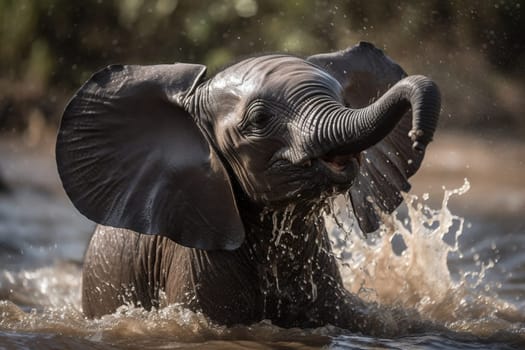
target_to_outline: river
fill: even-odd
[[[0,169],[12,189],[0,195],[0,349],[164,349],[168,348],[231,349],[500,349],[525,348],[525,206],[525,144],[517,141],[475,137],[446,133],[436,135],[422,168],[414,178],[414,186],[403,207],[389,219],[380,233],[364,238],[353,230],[343,200],[337,204],[339,225],[328,214],[327,222],[347,288],[371,303],[370,313],[379,313],[384,320],[384,336],[357,334],[330,326],[314,329],[282,329],[265,321],[249,326],[225,327],[215,324],[201,314],[173,305],[149,312],[124,305],[115,313],[96,320],[88,320],[82,315],[80,299],[81,262],[83,254],[94,225],[75,211],[61,189],[54,164],[52,140],[29,146],[18,139],[6,137],[0,141]],[[442,332],[432,331],[414,334],[395,331],[404,320],[415,318],[433,322],[449,329]]]

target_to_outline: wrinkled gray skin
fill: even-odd
[[[184,64],[156,66],[111,66],[95,74],[75,95],[65,111],[57,143],[57,164],[65,189],[79,211],[99,224],[86,253],[83,272],[83,310],[88,317],[98,317],[111,312],[127,301],[149,308],[158,305],[162,290],[168,303],[181,303],[223,324],[245,324],[267,319],[283,327],[312,327],[330,324],[353,330],[366,330],[372,321],[363,303],[344,289],[320,213],[327,195],[348,192],[360,227],[367,233],[378,228],[381,212],[392,212],[401,201],[400,192],[409,190],[407,179],[419,168],[424,152],[434,133],[440,108],[439,91],[433,82],[423,76],[406,77],[401,68],[369,43],[361,43],[355,47],[337,53],[317,55],[304,59],[286,55],[267,55],[247,59],[228,67],[208,80],[204,79],[205,66]],[[274,229],[281,224],[283,234]]]

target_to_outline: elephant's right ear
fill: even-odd
[[[220,160],[185,107],[186,103],[202,80],[206,70],[205,66],[179,63],[171,65],[141,66],[111,66],[96,73],[76,94],[65,109],[57,139],[56,152],[58,170],[66,192],[79,211],[90,219],[100,224],[129,229],[142,233],[164,235],[182,245],[202,249],[237,249],[244,240],[244,228],[239,215],[228,175]]]

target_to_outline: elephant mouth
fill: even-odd
[[[328,153],[316,158],[307,160],[302,163],[302,167],[312,168],[316,170],[316,172],[321,173],[333,182],[340,184],[347,184],[352,183],[361,165],[361,153],[339,154]]]
[[[339,173],[344,172],[349,167],[354,164],[355,160],[360,167],[361,163],[361,156],[360,152],[355,154],[337,155],[332,155],[328,154],[319,158],[319,161],[327,168],[331,171],[335,173]]]

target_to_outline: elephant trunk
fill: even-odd
[[[440,109],[440,93],[436,84],[428,78],[418,75],[405,78],[397,83],[380,98],[369,106],[359,109],[346,108],[332,102],[325,106],[328,117],[321,121],[317,134],[319,143],[325,152],[336,154],[358,153],[376,144],[389,134],[408,110],[412,107],[412,129],[409,134],[413,149],[419,152],[423,152],[430,141],[436,128]]]

